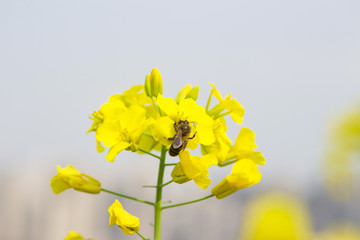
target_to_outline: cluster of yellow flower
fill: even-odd
[[[226,134],[227,128],[224,116],[230,115],[232,120],[238,124],[242,123],[245,111],[238,101],[228,94],[224,99],[213,84],[207,104],[205,108],[197,104],[196,101],[199,91],[198,87],[185,86],[178,94],[176,98],[163,98],[162,93],[162,77],[155,67],[147,77],[144,85],[136,85],[123,93],[111,96],[108,102],[102,105],[99,111],[95,111],[92,116],[94,122],[89,131],[95,131],[95,135],[99,152],[105,151],[101,143],[110,148],[105,159],[112,162],[119,153],[124,150],[129,150],[134,152],[144,150],[148,151],[155,150],[160,150],[160,144],[170,147],[172,143],[172,138],[177,134],[174,126],[180,121],[187,120],[191,126],[191,132],[189,136],[195,135],[193,139],[189,138],[186,147],[194,151],[200,144],[203,157],[192,156],[188,150],[181,151],[179,155],[180,162],[176,165],[171,175],[175,183],[182,183],[192,180],[202,189],[207,188],[211,182],[208,176],[208,168],[212,165],[224,165],[235,162],[231,175],[227,177],[217,186],[213,190],[213,194],[219,198],[222,198],[241,188],[248,187],[260,181],[261,176],[256,164],[264,164],[265,160],[260,152],[253,150],[257,148],[255,141],[255,135],[253,131],[245,127],[241,129],[234,145]],[[219,101],[215,106],[209,109],[212,95]]]
[[[212,189],[212,196],[222,199],[240,189],[252,186],[261,181],[261,174],[258,170],[258,164],[264,165],[265,160],[262,154],[256,150],[255,137],[254,132],[248,128],[242,127],[233,145],[227,134],[227,126],[225,118],[228,114],[235,123],[242,124],[245,111],[241,104],[229,94],[224,98],[212,83],[212,88],[205,108],[196,102],[199,92],[199,86],[194,87],[187,85],[178,93],[175,99],[164,97],[162,89],[162,77],[156,67],[146,76],[145,84],[134,86],[121,94],[117,94],[110,97],[107,103],[103,104],[99,110],[93,112],[90,118],[94,121],[87,132],[95,132],[97,151],[101,152],[105,151],[105,147],[109,148],[106,157],[108,161],[113,162],[118,154],[124,150],[140,153],[147,153],[160,159],[165,158],[164,154],[168,149],[171,156],[179,156],[179,161],[171,172],[172,182],[180,184],[193,180],[200,188],[205,189],[211,184],[208,170],[211,165],[225,166],[234,163],[231,173]],[[58,193],[68,188],[90,193],[98,193],[102,190],[98,181],[86,175],[79,172],[71,166],[64,169],[58,168],[58,175],[53,178],[51,183],[54,193]],[[131,223],[124,223],[120,216],[128,213],[122,209],[120,202],[116,201],[109,209],[110,215],[110,225],[118,224],[125,234],[132,234],[138,230],[137,220],[129,216],[124,219],[131,219]],[[193,156],[188,149],[193,150],[200,146],[202,156]],[[152,152],[161,151],[161,158]],[[210,107],[214,96],[217,103]]]

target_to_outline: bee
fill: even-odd
[[[170,157],[171,156],[175,156],[179,155],[180,151],[185,149],[189,139],[193,139],[195,137],[196,133],[196,131],[192,137],[189,137],[191,130],[191,125],[190,127],[188,120],[183,120],[185,121],[180,120],[178,123],[174,122],[174,127],[176,132],[175,136],[172,138],[168,138],[168,140],[173,140],[173,142],[169,150]]]

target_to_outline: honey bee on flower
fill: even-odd
[[[180,151],[185,149],[187,144],[188,140],[194,139],[194,138],[196,134],[196,131],[192,137],[189,137],[191,130],[191,128],[188,121],[186,120],[182,121],[182,120],[177,123],[174,123],[174,127],[176,132],[175,136],[172,138],[168,138],[168,140],[173,140],[173,142],[169,150],[170,157],[171,156],[178,156]]]

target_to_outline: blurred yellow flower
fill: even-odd
[[[249,187],[260,182],[261,178],[261,174],[258,170],[258,166],[250,159],[243,159],[238,161],[234,164],[230,175],[226,176],[221,182],[212,189],[212,194],[216,196],[216,198],[220,199],[224,198],[240,189]]]
[[[191,156],[190,151],[184,150],[186,151],[181,151],[179,155],[180,161],[174,168],[171,175],[173,179],[173,181],[180,184],[188,181],[193,180],[200,188],[205,189],[210,185],[211,181],[208,176],[209,175],[208,168],[212,165],[216,165],[217,163],[215,156],[211,155],[206,155],[201,157],[195,156]]]
[[[341,117],[330,133],[329,141],[325,158],[325,166],[324,170],[327,186],[334,198],[339,201],[346,201],[350,200],[353,194],[359,189],[356,183],[356,177],[359,169],[357,165],[360,161],[360,106],[357,106]]]
[[[92,239],[84,239],[79,233],[72,231],[70,231],[67,236],[67,237],[62,240],[94,240]]]
[[[246,210],[244,218],[245,219],[244,224],[240,230],[240,234],[238,239],[249,240],[300,240],[304,239],[305,240],[312,239],[311,220],[309,213],[305,205],[300,201],[298,197],[293,197],[288,195],[277,193],[269,193],[257,196],[257,197],[249,202],[249,206],[244,207]]]
[[[338,224],[333,224],[330,226],[325,230],[317,234],[314,240],[360,240],[360,232],[358,227],[350,223],[336,223]]]
[[[52,189],[55,194],[58,194],[62,192],[67,189],[72,188],[75,190],[88,193],[94,194],[98,194],[101,190],[101,185],[99,181],[85,174],[79,172],[76,168],[70,165],[62,169],[58,164],[57,168],[58,172],[51,180],[50,184]]]
[[[138,231],[139,231],[140,225],[139,227],[140,223],[139,218],[136,217],[130,214],[126,211],[123,208],[120,202],[116,199],[114,203],[110,206],[108,210],[110,214],[109,222],[108,226],[112,226],[116,224],[121,228],[125,235],[129,234],[131,235]]]

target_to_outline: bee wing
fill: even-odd
[[[182,150],[186,150],[184,149],[186,148],[188,141],[187,137],[186,139],[183,139]]]
[[[183,144],[182,133],[180,129],[175,136],[174,139],[174,140],[172,144],[172,147],[176,149],[177,148],[178,148]]]

